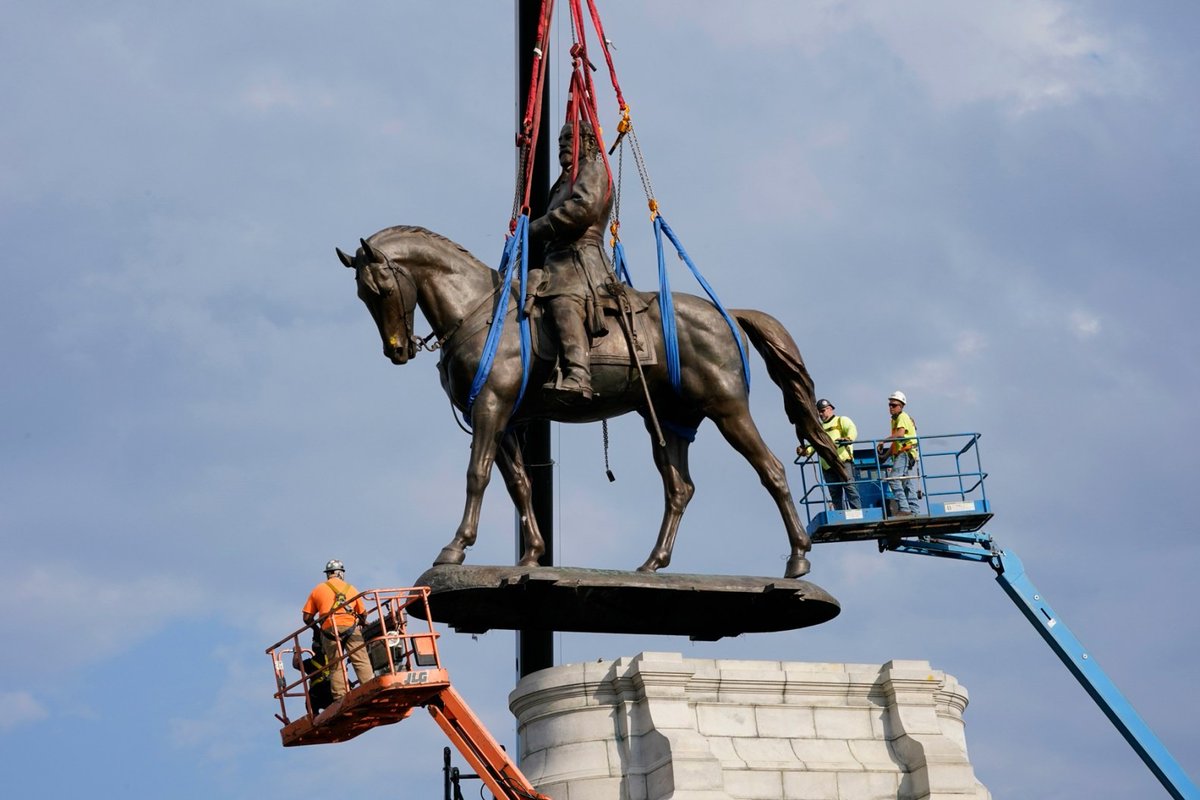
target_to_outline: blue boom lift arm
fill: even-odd
[[[802,447],[795,462],[800,466],[804,490],[800,500],[809,518],[808,531],[814,543],[876,540],[881,551],[892,551],[986,563],[994,569],[999,584],[1175,800],[1200,800],[1200,791],[1030,581],[1019,558],[1002,550],[982,528],[993,518],[979,452],[979,432],[912,437],[918,442],[920,469],[913,473],[893,474],[888,468],[890,440],[861,440],[852,452],[853,473],[847,482],[828,484],[817,460]],[[909,510],[903,511],[897,493],[905,493]],[[844,506],[841,499],[858,500]]]
[[[1026,574],[1023,564],[1015,554],[1000,549],[989,535],[981,531],[910,539],[880,539],[880,548],[899,552],[987,563],[995,570],[996,580],[1033,626],[1175,800],[1200,800],[1200,792],[1178,763],[1058,615],[1053,610]]]

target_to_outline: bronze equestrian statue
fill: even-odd
[[[608,341],[638,329],[637,343],[650,355],[640,365],[593,360],[589,375],[592,400],[564,403],[559,393],[542,387],[554,370],[553,358],[533,358],[526,393],[519,407],[514,408],[523,378],[515,285],[501,285],[501,275],[450,240],[419,227],[397,226],[379,231],[362,242],[353,257],[337,250],[341,263],[354,270],[358,294],[376,322],[385,354],[394,364],[405,364],[423,344],[413,336],[414,310],[418,305],[436,337],[442,386],[458,411],[465,411],[498,294],[507,294],[507,319],[490,374],[471,407],[472,442],[464,514],[455,534],[433,563],[460,564],[476,538],[482,499],[495,461],[517,509],[524,548],[520,566],[535,566],[545,547],[531,508],[531,490],[515,428],[529,419],[544,418],[562,422],[592,422],[632,412],[640,413],[653,437],[661,420],[662,444],[656,442],[652,453],[664,485],[665,506],[657,541],[639,571],[655,571],[669,564],[680,519],[695,490],[688,467],[688,449],[695,430],[707,416],[731,445],[749,461],[774,500],[787,530],[790,552],[784,576],[795,579],[808,573],[810,540],[799,519],[782,463],[767,449],[750,415],[740,350],[727,323],[712,303],[688,294],[674,294],[681,379],[678,393],[669,381],[656,295],[622,290],[626,314],[610,318]],[[811,442],[829,464],[839,464],[834,445],[822,428],[815,406],[814,386],[792,337],[776,319],[758,310],[729,310],[742,333],[764,358],[771,378],[783,390],[785,410],[799,437]],[[632,322],[631,306],[646,322]]]

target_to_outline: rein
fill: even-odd
[[[424,343],[437,336],[435,331],[420,341],[420,347],[431,352],[446,347],[463,328],[467,322],[478,316],[480,311],[490,304],[503,288],[503,283],[484,297],[455,324],[450,329],[445,335],[437,338],[433,345],[426,347]]]
[[[413,357],[419,350],[423,349],[425,340],[417,340],[414,335],[415,321],[415,310],[419,296],[419,289],[411,275],[392,262],[390,258],[385,256],[385,265],[392,273],[394,278],[404,277],[412,287],[414,295],[413,311],[407,309],[407,302],[401,301],[402,318],[408,337],[411,350],[409,357]]]
[[[410,318],[410,313],[405,304],[403,308],[403,320],[415,352],[425,351],[433,352],[443,348],[460,332],[466,323],[476,317],[482,308],[489,305],[505,286],[501,282],[493,291],[483,296],[478,303],[444,334],[440,337],[435,330],[423,338],[418,339],[413,332],[416,322]],[[415,294],[419,296],[419,288],[409,272],[385,255],[384,264],[395,277],[403,277],[413,288]]]
[[[364,239],[360,239],[363,251],[371,261],[387,268],[399,286],[400,274],[417,292],[411,310],[401,291],[401,320],[406,329],[407,361],[422,349],[432,351],[447,347],[461,332],[466,322],[476,318],[485,304],[494,300],[493,312],[486,324],[489,329],[463,411],[464,421],[469,420],[474,401],[488,379],[507,314],[506,293],[512,293],[514,272],[519,263],[517,295],[524,295],[527,280],[528,230],[528,215],[522,214],[518,219],[515,233],[507,239],[499,270],[500,280],[493,290],[482,297],[471,310],[431,345],[429,341],[437,336],[436,330],[421,339],[416,338],[413,329],[413,313],[420,300],[420,289],[410,273],[387,255],[379,252]],[[523,312],[523,297],[517,296],[516,316],[520,334],[521,380],[513,410],[520,404],[527,387],[532,357],[528,317]],[[339,252],[345,266],[352,266],[351,260]],[[382,294],[377,286],[372,286],[376,294]]]

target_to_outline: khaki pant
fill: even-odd
[[[374,675],[361,631],[357,629],[343,640],[339,651],[338,635],[350,630],[350,626],[337,628],[337,635],[329,629],[322,629],[322,634],[326,663],[330,665],[330,683],[332,695],[335,701],[341,699],[347,692],[347,683],[344,657],[348,652],[356,676],[361,686],[372,679]],[[340,660],[339,653],[343,656]]]

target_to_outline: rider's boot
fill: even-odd
[[[552,297],[548,305],[558,334],[560,347],[560,363],[563,373],[561,381],[556,385],[547,383],[546,387],[573,399],[581,398],[589,401],[593,395],[590,379],[590,352],[588,338],[584,324],[582,303],[574,297]]]

